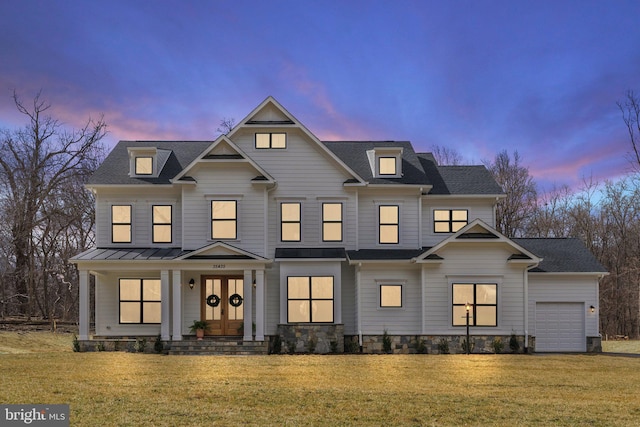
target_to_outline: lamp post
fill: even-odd
[[[471,305],[468,301],[465,305],[466,315],[466,355],[470,354],[470,338],[469,321],[470,315]]]

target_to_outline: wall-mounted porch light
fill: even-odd
[[[596,306],[591,305],[590,308],[590,313],[595,313],[596,308],[594,307]]]
[[[195,280],[192,278],[188,281],[189,287],[192,291],[193,289],[195,284]]]

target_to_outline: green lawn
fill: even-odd
[[[238,357],[167,356],[123,353],[77,353],[49,350],[36,353],[0,354],[0,403],[70,403],[72,425],[134,425],[167,426],[190,425],[467,425],[475,426],[496,425],[617,425],[626,426],[640,424],[640,359],[598,355],[406,355],[282,356]]]

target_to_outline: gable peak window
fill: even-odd
[[[454,233],[465,227],[468,223],[468,211],[460,209],[436,209],[434,212],[434,233]]]
[[[255,149],[285,149],[287,144],[286,137],[286,133],[255,133]]]

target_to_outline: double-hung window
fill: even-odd
[[[211,203],[211,239],[237,239],[237,200],[213,200]]]
[[[152,239],[153,243],[172,243],[172,205],[153,205],[152,210]]]
[[[255,147],[258,149],[286,149],[286,133],[255,133]]]
[[[286,242],[288,241],[293,242],[301,242],[301,202],[296,202],[292,203],[288,202],[286,203],[281,203],[280,207],[281,225],[281,241]]]
[[[434,212],[434,231],[437,233],[454,233],[458,231],[468,224],[468,210],[436,209]]]
[[[112,243],[132,243],[132,205],[111,205],[112,235]]]
[[[379,244],[399,244],[399,205],[379,205]]]
[[[466,305],[470,304],[469,319],[470,326],[497,326],[497,284],[493,283],[453,283],[452,294],[453,308],[452,310],[453,318],[452,322],[453,326],[466,326]]]
[[[119,288],[120,323],[149,324],[156,324],[161,323],[161,281],[158,279],[119,279]]]
[[[342,209],[342,203],[322,203],[322,240],[325,242],[340,242],[343,240]]]
[[[334,306],[334,280],[333,276],[288,276],[287,281],[288,323],[332,323],[334,318],[333,314]]]

